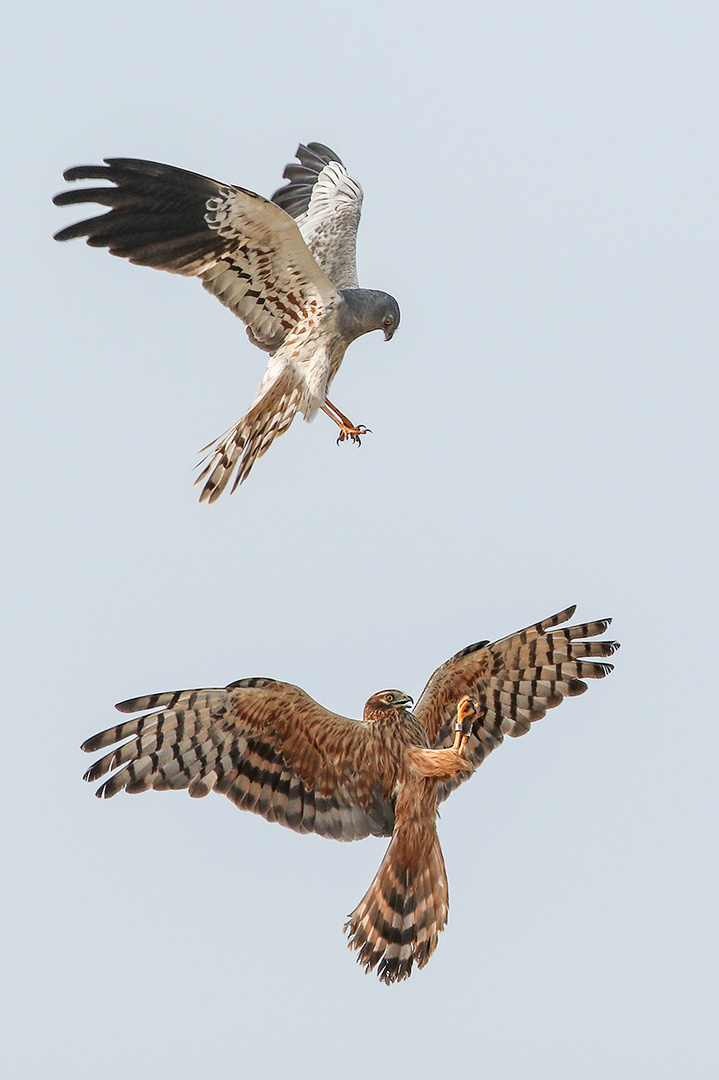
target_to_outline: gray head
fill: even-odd
[[[385,340],[391,339],[400,321],[400,312],[398,302],[390,295],[379,290],[349,289],[339,291],[344,301],[338,311],[339,331],[349,341],[374,330],[380,329],[384,332]]]

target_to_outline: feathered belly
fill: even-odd
[[[323,347],[303,348],[302,355],[292,359],[298,371],[298,380],[304,389],[300,408],[306,420],[310,421],[325,402],[329,387],[341,365],[346,348],[341,342],[333,341]],[[313,346],[311,340],[305,346]]]

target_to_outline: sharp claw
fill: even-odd
[[[361,436],[371,433],[371,429],[366,428],[363,424],[353,428],[342,427],[339,435],[336,441],[337,445],[349,439],[361,447]]]
[[[468,696],[464,696],[457,705],[457,717],[455,727],[456,732],[466,738],[470,734],[474,720],[481,714],[475,702]]]

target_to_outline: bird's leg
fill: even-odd
[[[455,739],[452,749],[462,754],[466,754],[466,748],[473,722],[481,713],[471,696],[465,696],[457,704],[457,716],[455,724]]]
[[[363,425],[356,426],[335,406],[326,398],[325,403],[321,408],[340,428],[340,434],[337,440],[338,444],[347,439],[349,439],[361,446],[361,436],[372,432]]]
[[[405,749],[406,758],[412,770],[417,774],[424,777],[431,777],[442,782],[450,781],[461,775],[474,771],[474,767],[468,755],[467,746],[473,723],[483,712],[470,696],[465,696],[458,702],[455,726],[455,740],[452,747],[444,747],[436,749],[410,746]]]

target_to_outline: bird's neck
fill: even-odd
[[[364,719],[372,728],[377,737],[385,740],[394,741],[399,744],[425,747],[429,746],[426,734],[423,727],[412,713],[408,709],[380,708],[367,705],[364,712]]]
[[[378,328],[376,304],[378,295],[375,290],[353,289],[340,290],[341,301],[337,309],[337,329],[347,344],[366,333]]]

